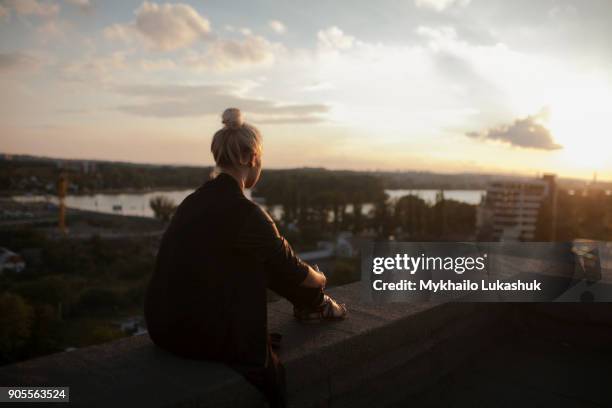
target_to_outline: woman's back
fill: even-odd
[[[162,348],[187,357],[244,363],[263,364],[266,356],[266,283],[263,265],[235,244],[237,236],[256,205],[246,198],[237,182],[231,176],[222,173],[216,178],[207,182],[183,201],[179,206],[162,239],[157,257],[156,268],[147,290],[145,302],[145,316],[151,339]]]
[[[228,108],[222,115],[224,127],[215,133],[211,145],[217,171],[221,172],[215,179],[207,182],[180,204],[162,239],[153,276],[148,286],[145,301],[145,317],[151,339],[160,347],[184,357],[227,362],[265,394],[273,407],[286,407],[284,370],[267,336],[266,287],[293,303],[296,318],[301,319],[311,315],[323,319],[342,319],[346,317],[346,306],[338,304],[323,291],[326,277],[301,260],[278,230],[272,218],[258,206],[244,196],[243,189],[255,186],[262,172],[262,138],[258,129],[244,122],[240,109]]]

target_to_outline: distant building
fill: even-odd
[[[534,239],[539,210],[545,200],[555,200],[556,188],[555,176],[548,174],[539,179],[528,181],[494,181],[489,184],[485,198],[478,209],[477,218],[477,227],[481,236],[484,235],[495,241],[529,241]],[[553,223],[555,218],[553,201]],[[554,224],[551,229],[554,231]]]
[[[333,258],[334,257],[353,257],[357,252],[354,246],[352,233],[344,231],[346,232],[340,232],[337,237],[335,242],[329,241],[318,241],[316,250],[302,252],[298,254],[301,259],[308,262]]]
[[[96,163],[92,161],[82,161],[81,164],[81,169],[82,173],[87,174],[92,173],[96,171]]]

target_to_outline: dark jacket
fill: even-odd
[[[222,173],[217,177],[205,183],[180,204],[163,236],[157,256],[155,270],[148,286],[145,301],[145,318],[150,337],[160,347],[188,358],[207,359],[242,364],[265,365],[267,353],[266,289],[269,280],[297,286],[303,281],[308,273],[308,266],[297,257],[285,239],[281,236],[269,215],[256,204],[245,197],[238,183],[232,176]]]

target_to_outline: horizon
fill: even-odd
[[[373,173],[389,173],[393,174],[402,173],[419,173],[436,175],[441,176],[445,175],[456,176],[462,175],[469,176],[492,176],[524,178],[538,178],[547,173],[536,173],[488,172],[439,172],[431,170],[409,169],[359,169],[304,166],[294,167],[271,167],[265,166],[262,171],[271,170],[275,171],[290,170],[298,170],[317,169],[329,171],[337,171]],[[144,166],[192,167],[205,169],[214,167],[214,164],[165,163],[143,162],[99,159],[93,158],[70,158],[64,157],[42,156],[20,153],[14,153],[0,152],[0,160],[6,160],[10,161],[14,159],[7,159],[6,156],[16,156],[42,160],[57,161],[81,161],[100,162]],[[593,181],[593,174],[590,178],[568,177],[564,177],[553,173],[559,181],[582,182],[588,183]],[[612,183],[612,179],[606,179],[600,178],[597,174],[597,184],[604,184]]]
[[[221,111],[230,106],[238,107],[264,134],[264,168],[275,169],[308,167],[358,171],[419,171],[443,174],[507,174],[525,177],[551,172],[562,178],[612,180],[612,160],[605,147],[612,130],[612,63],[609,40],[612,30],[606,18],[612,11],[612,3],[598,0],[582,1],[515,2],[466,0],[415,0],[400,4],[386,0],[374,6],[366,2],[291,4],[236,2],[230,13],[225,2],[99,2],[92,0],[0,0],[0,82],[4,90],[0,107],[0,150],[17,154],[164,165],[211,166],[210,140],[220,125]]]

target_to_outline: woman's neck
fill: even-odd
[[[221,168],[220,169],[220,173],[224,173],[229,175],[235,179],[238,183],[241,189],[244,190],[244,180],[240,171],[235,169]]]

